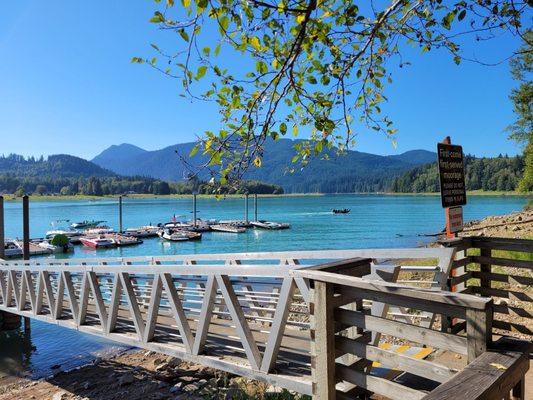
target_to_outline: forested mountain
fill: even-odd
[[[477,158],[470,156],[465,156],[465,181],[467,190],[504,191],[511,191],[516,190],[519,182],[524,170],[524,158],[521,156],[510,157],[501,156],[494,158]],[[391,191],[396,192],[414,193],[421,192],[439,192],[439,180],[437,164],[433,163],[415,168],[398,177],[394,178],[391,187]]]
[[[326,193],[341,192],[369,192],[386,190],[394,177],[400,175],[416,166],[436,161],[436,154],[425,150],[416,150],[393,156],[383,156],[349,150],[345,155],[336,155],[334,150],[328,152],[329,160],[319,159],[313,160],[305,169],[298,169],[298,164],[293,164],[291,160],[295,153],[294,145],[299,142],[286,139],[275,141],[269,141],[265,147],[265,153],[261,168],[253,168],[246,174],[246,179],[272,183],[282,186],[286,192],[322,192]],[[188,163],[198,166],[206,161],[200,154],[189,160],[187,158],[195,143],[185,143],[154,151],[141,151],[128,157],[129,147],[119,146],[112,146],[93,159],[93,161],[103,167],[124,175],[137,175],[141,174],[164,180],[177,181],[183,180],[190,171],[181,158],[186,158]],[[209,179],[206,171],[198,175],[203,179]],[[289,171],[290,167],[297,168],[293,173]],[[119,162],[109,162],[109,160],[122,160]]]
[[[30,194],[93,195],[97,196],[122,194],[132,192],[136,193],[164,195],[171,194],[192,194],[193,186],[192,182],[171,183],[153,178],[137,176],[120,176],[93,163],[80,158],[68,155],[54,155],[47,158],[42,157],[37,159],[33,157],[28,158],[14,154],[7,156],[0,156],[0,194],[5,193],[19,195]],[[231,193],[248,191],[252,193],[265,194],[276,194],[283,193],[283,189],[279,186],[253,181],[245,181],[237,188],[223,188],[220,193]],[[212,193],[215,188],[203,182],[198,182],[193,188],[201,193]]]

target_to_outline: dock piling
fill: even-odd
[[[5,257],[5,240],[4,221],[4,200],[3,196],[0,196],[0,259],[4,259]]]
[[[122,233],[123,231],[123,197],[121,194],[119,197],[119,233]]]
[[[22,199],[23,211],[23,260],[30,260],[30,232],[29,209],[29,197],[25,194]]]
[[[195,228],[197,225],[197,194],[195,193],[193,193],[193,224]]]
[[[254,221],[258,222],[258,195],[256,194],[254,194]]]
[[[249,211],[248,207],[249,203],[248,201],[249,199],[249,195],[247,192],[245,195],[245,222],[248,223],[249,221]]]

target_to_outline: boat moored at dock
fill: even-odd
[[[232,225],[228,224],[218,224],[214,225],[211,225],[211,230],[219,232],[234,233],[242,233],[246,232],[246,228]]]
[[[75,222],[70,225],[71,228],[76,229],[85,229],[95,227],[107,221],[101,220],[86,220],[79,222]]]
[[[271,221],[260,220],[258,221],[252,221],[250,224],[256,228],[270,230],[279,230],[288,229],[290,228],[290,224],[286,223],[273,222]]]
[[[202,238],[202,234],[198,232],[194,232],[185,230],[180,230],[164,229],[160,230],[158,234],[160,238],[164,239],[168,241],[173,241],[177,242],[180,241],[199,240]]]
[[[157,226],[149,225],[145,226],[143,226],[135,228],[129,228],[124,231],[124,235],[132,237],[141,238],[147,238],[156,237],[158,236],[158,232],[161,228]]]
[[[113,248],[117,246],[116,242],[112,239],[104,237],[89,237],[85,236],[80,238],[80,242],[86,247],[93,249],[108,248]]]

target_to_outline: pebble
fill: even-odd
[[[68,394],[64,391],[59,391],[61,392],[57,392],[52,396],[52,400],[66,400],[68,398]]]

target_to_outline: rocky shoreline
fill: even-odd
[[[533,238],[533,209],[522,211],[500,216],[492,216],[479,220],[475,220],[465,223],[464,230],[459,236],[478,236],[497,237],[520,238]]]
[[[135,350],[122,353],[109,358],[95,360],[92,364],[67,372],[60,372],[48,378],[35,381],[21,378],[14,382],[0,381],[0,400],[30,399],[45,400],[117,400],[121,399],[136,400],[186,400],[217,399],[222,400],[237,399],[241,400],[252,399],[305,399],[306,397],[284,391],[269,385],[190,363],[149,351]]]

